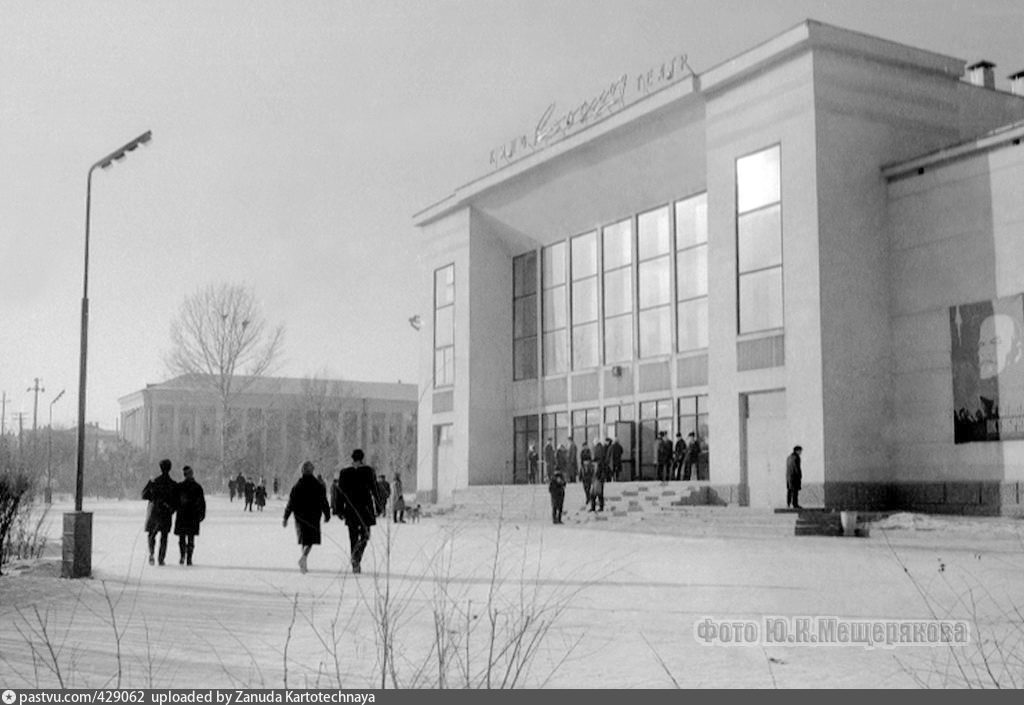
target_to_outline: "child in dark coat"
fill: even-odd
[[[562,524],[562,517],[565,493],[566,482],[564,476],[561,472],[556,471],[553,475],[549,483],[549,492],[551,496],[552,512],[553,524]]]

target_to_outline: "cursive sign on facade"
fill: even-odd
[[[633,80],[626,74],[621,75],[595,96],[582,102],[562,114],[558,112],[556,103],[552,102],[538,119],[531,133],[525,133],[491,150],[489,160],[491,166],[497,168],[550,145],[605,116],[615,113],[645,96],[693,74],[685,54],[680,54],[654,68],[635,76]]]

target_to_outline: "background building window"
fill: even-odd
[[[606,364],[631,360],[633,356],[633,310],[632,263],[632,219],[628,219],[604,228],[602,232],[603,255],[604,311],[604,339]]]
[[[639,215],[637,228],[638,260],[639,358],[668,354],[672,351],[671,316],[672,293],[671,288],[671,237],[669,221],[670,212],[667,206]]]
[[[434,387],[451,386],[454,382],[454,303],[455,299],[454,264],[450,264],[435,271],[434,280],[435,291],[434,330]]]
[[[780,173],[780,146],[775,146],[738,159],[736,164],[739,333],[747,333],[783,327],[783,277]]]
[[[675,219],[677,278],[677,349],[681,352],[708,347],[708,248],[707,197],[705,193],[675,203]]]
[[[566,243],[564,241],[545,247],[542,251],[542,324],[543,334],[542,345],[544,366],[543,371],[545,375],[559,374],[567,372],[568,320]]]
[[[583,369],[595,367],[600,364],[598,329],[599,312],[598,307],[598,281],[597,232],[590,232],[573,238],[570,242],[571,253],[572,299],[572,369]]]
[[[560,412],[544,413],[542,416],[542,436],[538,450],[543,460],[543,447],[551,438],[556,451],[560,444],[567,443],[569,432],[569,416],[567,411]]]
[[[670,440],[674,440],[672,432],[672,402],[671,399],[640,402],[640,456],[641,460],[640,479],[655,479],[657,475],[657,450],[658,434],[662,431],[666,432],[666,437]]]
[[[537,377],[537,258],[535,250],[516,257],[513,261],[513,352],[514,380],[533,379]]]

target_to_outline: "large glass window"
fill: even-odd
[[[455,298],[454,263],[435,270],[434,279],[435,292],[434,329],[434,387],[451,386],[454,382],[454,304]]]
[[[606,364],[630,360],[633,356],[633,306],[632,283],[632,219],[628,219],[604,228],[602,232],[604,277],[604,339]]]
[[[783,273],[782,248],[780,146],[772,147],[738,159],[736,166],[738,276],[739,288],[739,333],[746,333],[783,327],[783,300],[782,293]]]
[[[590,232],[573,238],[570,242],[571,253],[572,301],[572,369],[582,369],[599,366],[598,316],[599,318],[598,292],[597,232]]]
[[[672,439],[672,402],[670,399],[640,402],[640,479],[657,479],[657,447],[660,432],[664,431],[667,438]]]
[[[515,380],[537,378],[537,258],[535,250],[514,258],[513,263],[513,363]]]
[[[572,412],[572,437],[579,449],[585,441],[589,444],[593,442],[596,438],[601,437],[601,414],[599,408],[596,407],[587,409],[577,409]]]
[[[545,375],[565,373],[568,367],[568,319],[566,242],[560,242],[544,248],[542,252],[542,264],[543,304],[542,319],[543,335],[542,344]]]
[[[708,347],[708,247],[707,194],[700,194],[675,203],[675,212],[677,299],[677,349],[681,352]]]
[[[528,466],[529,451],[531,447],[540,455],[541,449],[539,438],[539,417],[534,413],[533,415],[519,416],[514,418],[514,483],[524,483],[529,481]],[[539,471],[537,476],[533,481],[539,480]],[[538,462],[538,472],[540,467]]]
[[[680,397],[678,401],[678,429],[689,446],[695,439],[698,446],[695,457],[691,456],[694,465],[691,469],[690,479],[709,480],[709,455],[708,451],[709,435],[707,404],[707,395]],[[695,434],[691,439],[690,433]]]
[[[640,358],[668,354],[672,349],[671,320],[671,238],[669,222],[670,209],[667,206],[639,215],[637,231],[638,251],[639,354]]]

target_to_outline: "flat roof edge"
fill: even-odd
[[[702,91],[714,92],[734,83],[759,70],[766,65],[803,50],[830,50],[872,58],[888,63],[914,67],[924,71],[958,79],[963,75],[966,61],[958,58],[909,46],[890,40],[837,27],[812,20],[806,21],[710,69],[701,76]]]
[[[459,187],[450,195],[412,215],[414,225],[421,227],[439,219],[468,204],[471,199],[500,184],[515,178],[529,171],[598,139],[645,115],[651,114],[671,104],[691,96],[700,95],[700,79],[692,74],[638,99],[615,112],[602,117],[586,127],[568,136],[476,178]]]

